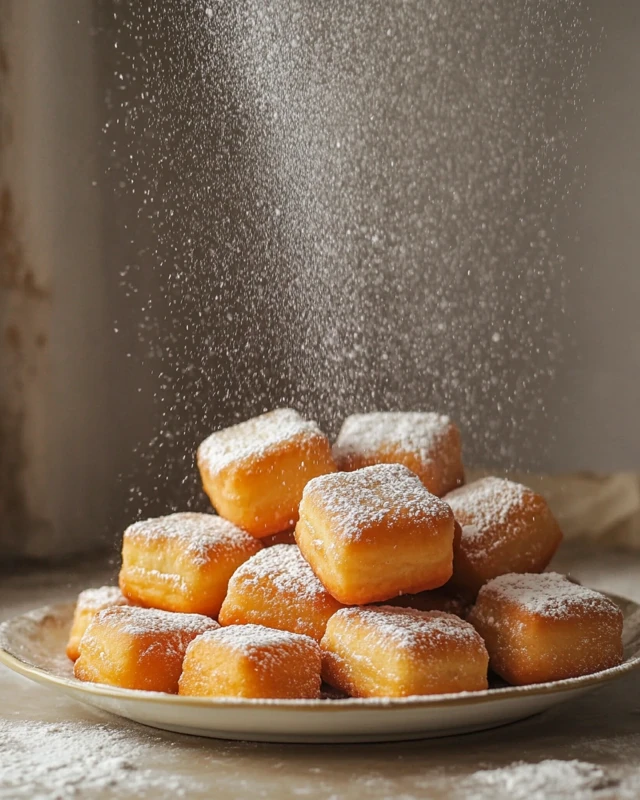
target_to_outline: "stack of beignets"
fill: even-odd
[[[459,431],[447,416],[424,412],[358,414],[347,419],[333,448],[318,426],[290,409],[279,409],[210,435],[198,449],[197,459],[203,486],[217,514],[180,513],[134,523],[125,531],[119,585],[80,594],[67,650],[77,678],[131,688],[207,697],[318,698],[322,679],[340,692],[357,697],[392,697],[482,690],[488,687],[488,668],[515,685],[585,675],[617,664],[622,660],[622,614],[613,602],[554,573],[543,573],[561,540],[560,530],[544,498],[518,483],[490,477],[465,486]]]

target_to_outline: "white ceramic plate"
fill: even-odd
[[[619,666],[593,675],[557,682],[524,687],[499,687],[480,692],[397,699],[289,700],[254,700],[186,698],[158,693],[120,689],[105,685],[86,683],[74,679],[71,664],[63,653],[73,613],[73,604],[66,604],[42,608],[14,618],[0,626],[0,661],[12,670],[90,705],[137,722],[167,730],[216,738],[279,742],[358,742],[403,740],[443,736],[491,728],[531,716],[613,680],[640,666],[640,606],[628,600],[609,595],[622,609],[625,619],[625,661]]]

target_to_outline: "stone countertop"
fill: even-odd
[[[498,800],[524,798],[632,798],[640,796],[640,672],[535,717],[494,730],[441,739],[389,744],[349,745],[280,745],[226,742],[157,731],[93,710],[0,667],[0,800],[19,798],[132,798],[305,798],[321,800],[384,798],[461,798]],[[40,605],[72,599],[81,588],[106,582],[114,576],[114,566],[91,564],[79,567],[0,576],[0,615],[3,619]],[[616,592],[640,602],[640,555],[616,552],[564,550],[553,567],[570,572],[590,586]],[[589,766],[548,762],[587,762]],[[537,766],[515,768],[517,761]]]

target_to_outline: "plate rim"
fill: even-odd
[[[473,692],[464,692],[435,695],[416,695],[405,697],[347,698],[334,699],[226,698],[204,698],[175,695],[159,692],[123,688],[65,677],[27,662],[8,649],[7,633],[18,621],[27,620],[36,622],[46,614],[50,615],[73,603],[62,602],[35,608],[9,618],[0,624],[0,664],[19,674],[43,685],[52,685],[74,693],[94,695],[137,703],[163,703],[177,707],[239,709],[256,711],[263,710],[271,712],[275,710],[344,713],[352,711],[405,711],[410,709],[437,708],[471,705],[591,689],[628,674],[640,668],[640,650],[619,665],[587,675],[555,681],[521,686],[507,686]],[[609,592],[600,592],[618,604],[630,607],[632,615],[640,611],[640,604],[623,596]]]

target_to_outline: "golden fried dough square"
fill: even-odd
[[[398,464],[382,464],[351,472],[336,473],[315,478],[305,488],[300,506],[300,518],[295,531],[296,540],[303,555],[330,594],[343,604],[364,604],[387,600],[404,593],[415,593],[441,586],[451,577],[454,518],[449,506],[426,490],[418,477],[405,466]]]
[[[622,638],[623,616],[617,605],[600,593],[575,584],[557,573],[538,574],[509,574],[498,577],[484,585],[468,618],[484,639],[490,655],[491,668],[509,683],[519,685],[554,681],[590,674],[619,664],[623,656]]]
[[[79,643],[86,629],[98,611],[113,605],[129,605],[130,601],[124,596],[118,587],[110,586],[86,589],[79,594],[74,612],[72,626],[66,650],[67,656],[74,661],[79,657]]]
[[[106,684],[124,688],[173,693],[177,693],[184,655],[189,644],[196,636],[219,627],[215,621],[205,616],[129,606],[112,606],[97,613],[80,641],[80,654],[74,665],[74,676],[80,680]]]
[[[219,615],[219,623],[224,625],[255,623],[268,627],[307,635],[318,641],[322,638],[328,619],[343,606],[329,594],[301,554],[297,545],[280,544],[265,549],[255,555],[236,570],[229,583],[228,591]]]
[[[424,612],[407,608],[377,606],[340,610],[330,619],[321,644],[323,652],[323,680],[353,697],[397,697],[483,690],[487,688],[488,654],[481,638],[471,625],[455,616],[441,612]]]
[[[292,527],[298,519],[298,507],[304,487],[311,478],[336,470],[329,441],[314,422],[305,420],[293,409],[279,409],[215,433],[205,440],[198,449],[197,459],[204,489],[219,514],[258,538],[285,531]]]
[[[225,519],[211,514],[202,514],[186,512],[134,523],[125,531],[122,550],[122,566],[119,579],[122,593],[134,603],[170,611],[217,616],[226,593],[228,582],[235,569],[262,547],[257,540]]]
[[[338,469],[350,471],[382,463],[402,463],[418,475],[429,492],[440,497],[464,483],[464,472],[461,449],[461,438],[458,428],[447,416],[431,412],[376,412],[365,414],[357,414],[347,417],[343,424],[333,450]]]
[[[231,626],[208,632],[194,640],[187,650],[179,685],[179,695],[207,697],[282,698],[318,698],[320,692],[321,652],[317,642],[306,636],[252,624]]]
[[[463,531],[454,541],[454,573],[452,583],[472,596],[476,595],[481,586],[489,580],[503,574],[515,572],[542,572],[550,562],[562,538],[562,533],[544,498],[521,484],[495,477],[487,477],[462,487],[446,495],[444,499],[450,506]]]

